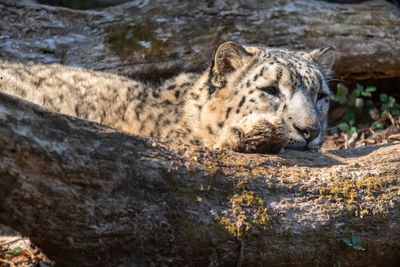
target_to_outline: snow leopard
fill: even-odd
[[[276,153],[283,148],[302,149],[319,149],[324,141],[329,103],[329,94],[328,81],[331,76],[336,53],[334,48],[327,47],[307,52],[299,52],[283,49],[246,45],[230,41],[221,44],[216,50],[208,68],[201,73],[182,73],[165,81],[159,86],[149,85],[118,75],[56,64],[26,64],[0,61],[0,91],[34,103],[54,112],[61,113],[109,126],[124,132],[166,142],[203,146],[213,149],[224,148],[239,152],[250,153]]]

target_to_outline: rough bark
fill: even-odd
[[[18,1],[4,0],[0,4],[0,57],[16,61],[57,62],[68,65],[75,65],[98,70],[104,70],[142,79],[155,81],[175,74],[181,71],[198,71],[208,64],[210,57],[214,50],[222,41],[231,40],[258,45],[264,45],[306,50],[329,45],[334,46],[339,52],[339,57],[334,67],[339,76],[358,79],[400,77],[400,44],[400,9],[385,1],[376,0],[364,2],[360,4],[340,4],[321,1],[296,1],[292,0],[266,1],[153,1],[135,1],[100,11],[80,11],[36,5],[25,6],[19,5]]]
[[[172,148],[137,137],[121,133],[97,124],[49,112],[32,104],[0,93],[0,222],[10,226],[30,238],[51,258],[61,265],[70,266],[146,266],[151,263],[157,265],[214,265],[231,266],[239,262],[250,267],[255,264],[284,265],[348,264],[359,266],[399,263],[400,234],[400,196],[399,192],[400,144],[360,148],[351,150],[316,152],[286,152],[276,155],[241,154],[223,150],[214,151],[193,147]],[[365,251],[359,251],[341,242],[342,237],[360,236]]]

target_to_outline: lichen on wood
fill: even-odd
[[[105,42],[110,46],[111,50],[123,60],[129,59],[134,54],[138,54],[138,56],[148,59],[166,59],[171,51],[171,38],[166,38],[163,40],[158,37],[156,31],[159,25],[148,17],[147,19],[141,20],[127,24],[110,25],[105,28],[106,33]]]

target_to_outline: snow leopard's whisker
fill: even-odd
[[[341,82],[347,83],[345,84],[350,84],[350,82],[342,79],[330,79],[326,82],[336,81]]]

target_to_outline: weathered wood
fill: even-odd
[[[75,65],[98,70],[104,70],[146,80],[157,81],[181,71],[198,71],[210,62],[210,57],[215,49],[222,41],[231,40],[258,45],[264,45],[307,50],[328,45],[335,46],[340,54],[334,68],[339,76],[358,79],[400,77],[400,10],[390,3],[378,0],[366,1],[361,4],[340,4],[321,1],[292,0],[264,1],[158,1],[135,1],[100,11],[80,11],[37,5],[23,6],[10,0],[0,3],[0,57],[16,61],[57,62],[68,65]]]
[[[243,264],[250,266],[255,264],[282,265],[308,265],[340,263],[355,266],[399,263],[400,234],[400,196],[399,192],[400,144],[327,152],[287,152],[276,155],[241,154],[223,150],[215,151],[192,147],[169,148],[135,136],[130,136],[96,124],[62,115],[55,114],[23,101],[0,93],[0,222],[10,226],[30,238],[51,258],[61,265],[72,266],[158,265],[236,265],[243,244]],[[366,251],[358,251],[340,242],[343,237],[359,236]]]

